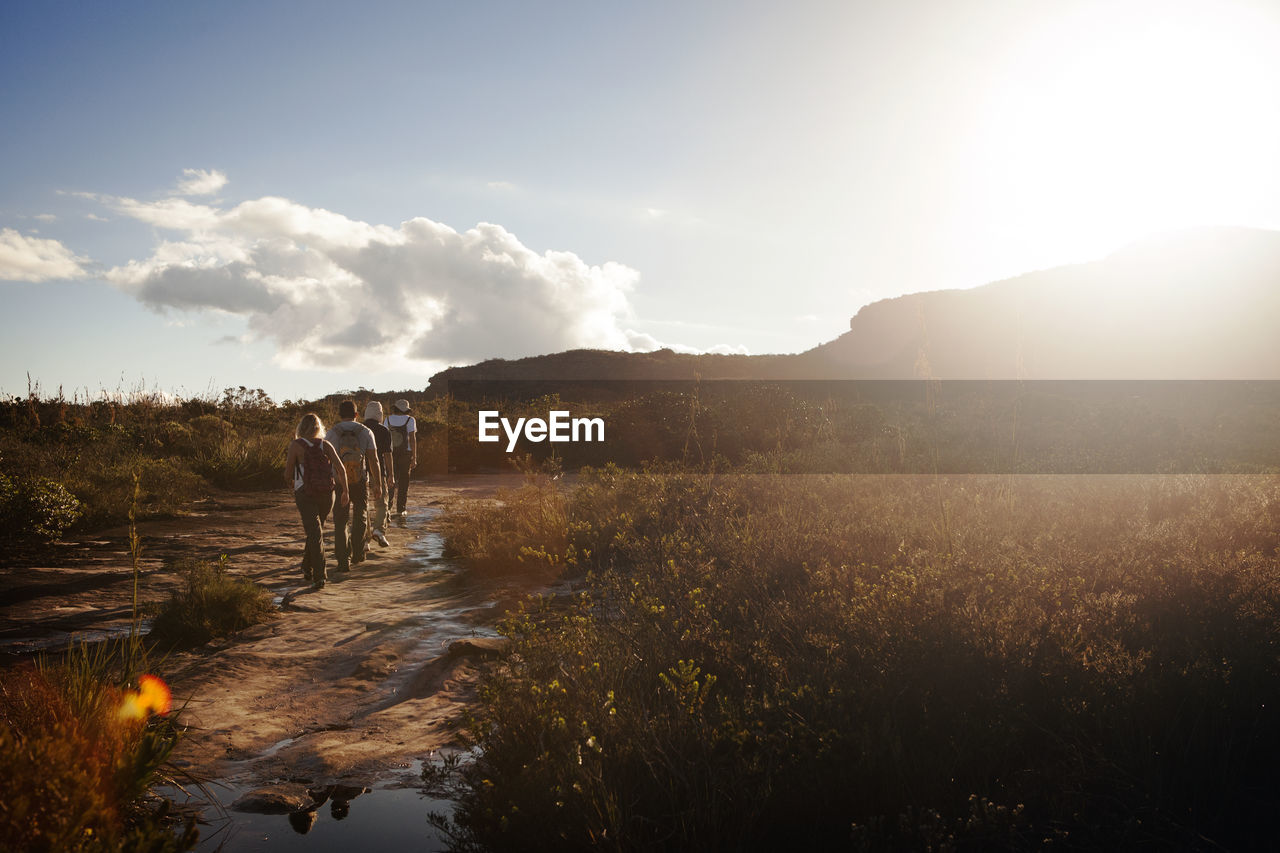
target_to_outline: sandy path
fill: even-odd
[[[478,582],[440,557],[442,543],[432,524],[446,501],[489,498],[502,481],[485,477],[411,484],[409,519],[388,533],[392,547],[373,547],[369,559],[344,578],[315,592],[302,583],[299,568],[303,533],[290,497],[283,492],[225,496],[205,503],[194,515],[139,524],[144,543],[143,600],[163,599],[176,580],[164,567],[180,554],[212,559],[226,552],[233,568],[272,588],[282,600],[279,618],[192,651],[173,654],[161,666],[179,699],[187,699],[182,718],[191,728],[176,757],[200,775],[250,787],[281,781],[368,784],[453,741],[457,713],[472,699],[477,661],[448,654],[448,645],[459,638],[490,635],[499,612],[520,595],[539,588],[518,579]],[[127,627],[132,586],[126,527],[66,546],[45,563],[0,570],[0,639],[10,653],[47,643],[64,643],[69,631],[93,637]],[[332,573],[332,535],[325,536]]]

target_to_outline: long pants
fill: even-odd
[[[295,493],[295,502],[299,510],[306,537],[303,559],[303,575],[314,582],[323,582],[326,578],[325,559],[323,545],[323,525],[333,506],[335,496],[331,492],[326,499],[318,499]]]
[[[337,570],[342,571],[348,570],[351,564],[363,561],[365,554],[365,535],[367,528],[367,504],[368,500],[367,481],[349,486],[350,502],[346,507],[339,503],[334,507],[335,547]],[[351,529],[348,534],[348,521]]]
[[[371,525],[373,530],[385,530],[387,521],[388,511],[388,503],[390,496],[386,493],[385,488],[382,494],[375,502],[372,511],[372,520]]]
[[[406,506],[411,454],[406,451],[401,453],[393,453],[393,460],[396,484],[396,513],[403,512]]]

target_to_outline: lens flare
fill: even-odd
[[[126,719],[142,720],[153,714],[165,715],[171,710],[171,691],[165,682],[158,677],[148,674],[140,677],[138,691],[126,691],[119,714]]]

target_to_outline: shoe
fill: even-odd
[[[381,547],[388,547],[389,543],[383,531],[379,529],[372,532],[373,539],[377,541]]]
[[[336,567],[335,572],[349,572],[349,566],[344,565],[340,565]]]
[[[317,580],[312,583],[311,588],[314,590],[319,590],[324,588],[326,582],[323,580]]]
[[[397,517],[402,519],[407,518],[407,510],[402,509],[397,512]]]

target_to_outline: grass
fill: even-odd
[[[1273,477],[950,477],[722,476],[608,469],[589,473],[556,500],[537,482],[485,513],[489,524],[586,577],[586,592],[570,613],[533,604],[501,627],[514,641],[504,665],[487,677],[471,729],[476,754],[449,782],[463,793],[450,829],[461,849],[750,849],[847,846],[863,849],[1206,849],[1259,847],[1269,838],[1277,786],[1271,760],[1280,746],[1280,481]],[[499,552],[474,536],[474,518],[451,528],[451,547],[493,563]],[[509,544],[504,558],[530,557]]]
[[[484,503],[466,502],[452,506],[444,518],[445,557],[465,556],[473,570],[494,572],[548,570],[553,574],[577,565],[577,555],[569,546],[566,496],[554,481],[538,471],[529,471],[520,489],[499,489],[493,501]]]
[[[276,613],[271,594],[267,589],[243,577],[229,573],[226,557],[215,563],[190,559],[181,560],[173,569],[183,576],[183,585],[157,608],[148,639],[152,641],[174,645],[195,646],[275,617]]]
[[[65,657],[0,672],[0,849],[34,851],[189,850],[198,839],[193,823],[177,827],[164,802],[152,802],[146,794],[152,786],[172,781],[164,767],[182,732],[176,722],[166,714],[128,714],[123,711],[139,681],[138,675],[127,675],[129,654],[117,655],[103,645],[93,648],[84,645],[73,648]]]

